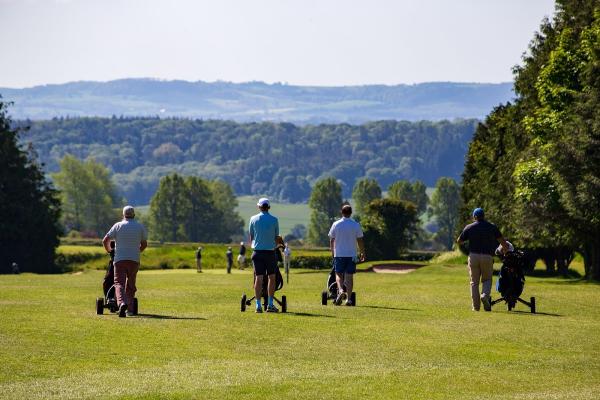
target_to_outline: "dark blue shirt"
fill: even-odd
[[[479,254],[488,254],[493,256],[498,245],[498,241],[502,236],[497,226],[485,220],[480,220],[466,226],[460,235],[459,240],[469,242],[469,252]]]

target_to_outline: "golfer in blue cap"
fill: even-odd
[[[260,198],[257,204],[260,213],[250,218],[249,229],[250,237],[252,243],[253,253],[251,257],[255,273],[255,280],[254,285],[256,301],[256,313],[262,313],[261,295],[263,283],[263,275],[267,275],[268,282],[267,286],[268,298],[267,312],[277,312],[279,311],[274,304],[274,296],[276,281],[277,257],[275,250],[278,244],[282,243],[282,239],[279,235],[279,226],[278,219],[269,213],[270,207],[270,201],[266,198]]]
[[[475,208],[472,214],[474,222],[466,226],[456,241],[459,245],[469,241],[469,248],[468,265],[470,277],[472,304],[473,311],[479,311],[482,302],[485,311],[491,311],[491,298],[490,294],[492,285],[493,267],[493,256],[499,242],[505,254],[510,248],[496,225],[485,220],[485,214],[483,208]],[[480,280],[482,285],[482,292],[480,296],[479,288]]]

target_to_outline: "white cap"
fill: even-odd
[[[265,205],[270,206],[270,203],[268,198],[260,198],[258,201],[257,206],[261,207]]]
[[[133,207],[129,205],[128,205],[123,208],[123,216],[128,217],[133,217],[135,216],[135,212]]]

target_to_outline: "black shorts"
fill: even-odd
[[[270,275],[275,274],[277,266],[277,257],[275,251],[269,250],[255,250],[251,257],[254,269],[256,275]]]

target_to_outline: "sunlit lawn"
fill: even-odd
[[[539,314],[533,315],[520,304],[514,313],[499,305],[490,313],[470,311],[466,267],[461,264],[436,264],[405,275],[360,273],[356,277],[358,307],[320,306],[320,293],[326,281],[326,272],[294,271],[282,293],[287,295],[290,313],[274,315],[239,311],[239,300],[242,292],[250,293],[251,272],[212,270],[199,275],[193,270],[142,271],[138,277],[140,316],[120,320],[116,315],[95,315],[94,300],[101,292],[102,271],[89,271],[77,274],[0,276],[0,399],[132,398],[297,399],[401,398],[421,399],[593,399],[600,394],[600,286],[557,278],[528,278],[524,296],[537,296]]]

